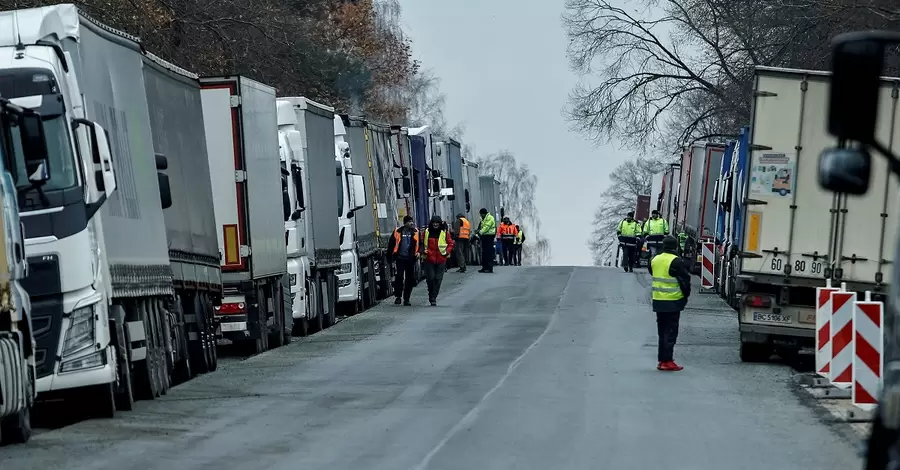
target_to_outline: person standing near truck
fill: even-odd
[[[448,235],[447,226],[439,216],[435,215],[431,219],[429,225],[424,234],[423,253],[424,262],[423,267],[427,283],[430,306],[436,306],[436,300],[440,290],[444,273],[446,269],[446,261],[454,247],[454,241]]]
[[[660,217],[659,210],[653,210],[651,216],[643,226],[643,233],[645,236],[648,249],[651,259],[659,252],[659,244],[665,236],[669,234],[669,230],[668,221]]]
[[[456,235],[456,245],[454,251],[456,254],[457,263],[459,268],[457,272],[462,273],[466,273],[467,257],[469,250],[469,240],[471,232],[471,224],[462,213],[457,214],[456,221],[454,224],[454,232]]]
[[[634,218],[634,212],[628,212],[625,219],[621,221],[617,228],[617,236],[621,245],[623,246],[623,253],[622,266],[626,272],[633,272],[633,264],[635,263],[636,255],[635,251],[637,242],[637,238],[641,230],[640,225]]]
[[[690,275],[683,261],[677,254],[678,242],[673,236],[665,236],[662,242],[663,252],[651,259],[650,266],[650,273],[652,277],[652,306],[657,318],[658,334],[658,364],[657,369],[663,371],[679,371],[684,368],[673,361],[673,356],[679,328],[680,315],[686,305],[690,292]]]
[[[495,219],[485,208],[479,210],[482,220],[479,226],[478,235],[479,235],[482,248],[482,269],[477,272],[481,273],[493,273],[493,264],[496,256],[495,251],[495,239],[497,232],[497,227]]]
[[[404,216],[403,225],[395,230],[389,242],[388,251],[396,263],[394,286],[395,304],[399,305],[402,299],[403,305],[411,306],[410,299],[411,293],[415,284],[415,266],[419,248],[419,234],[411,216]]]
[[[509,217],[504,217],[498,231],[501,237],[502,249],[502,259],[504,265],[509,266],[513,264],[512,261],[515,237],[517,232],[514,225],[510,221]]]
[[[524,232],[519,225],[515,225],[517,231],[515,243],[515,265],[521,266],[522,258],[522,251],[525,238]]]

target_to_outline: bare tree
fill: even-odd
[[[523,248],[523,263],[532,265],[549,264],[551,257],[549,241],[540,235],[541,224],[535,198],[535,193],[538,181],[537,177],[533,175],[526,164],[519,164],[513,154],[506,149],[497,153],[475,159],[479,165],[479,172],[483,175],[493,175],[500,183],[503,206],[506,214],[525,231],[527,240]]]
[[[653,175],[662,170],[665,165],[664,161],[648,158],[640,158],[635,160],[629,160],[615,168],[609,175],[611,185],[600,195],[600,203],[594,214],[594,228],[587,242],[588,246],[592,253],[594,265],[601,266],[616,256],[618,245],[616,230],[618,224],[628,212],[635,210],[638,195],[650,195]]]

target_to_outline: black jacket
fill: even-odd
[[[392,235],[389,240],[387,251],[389,256],[395,259],[407,259],[414,258],[418,254],[414,252],[406,254],[400,253],[395,254],[393,253],[396,243],[395,237]],[[412,229],[402,226],[395,230],[401,232],[401,236],[404,232],[409,232],[415,234],[419,231],[413,227]]]
[[[691,277],[684,262],[680,257],[676,257],[670,265],[668,274],[677,280],[684,298],[677,301],[653,301],[653,308],[654,312],[677,312],[683,310],[691,293]],[[671,251],[665,251],[665,253],[676,255],[678,254]],[[652,277],[652,259],[650,269]]]

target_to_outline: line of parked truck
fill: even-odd
[[[825,72],[761,67],[756,68],[751,123],[741,130],[738,139],[724,143],[696,143],[685,149],[680,160],[655,176],[652,189],[653,205],[668,220],[673,234],[685,233],[687,240],[683,255],[687,263],[700,269],[700,243],[715,243],[715,291],[738,313],[742,361],[766,361],[773,352],[785,357],[815,347],[815,287],[824,287],[829,278],[834,285],[846,283],[848,289],[857,292],[872,291],[877,299],[885,300],[890,282],[897,225],[887,219],[897,216],[898,192],[883,159],[874,159],[870,191],[864,196],[837,195],[820,188],[817,175],[819,155],[826,148],[837,146],[837,140],[826,132],[830,74]],[[878,137],[894,146],[900,137],[900,79],[882,79]]]
[[[393,270],[386,249],[392,232],[407,214],[422,228],[435,213],[448,221],[460,213],[474,220],[481,207],[502,215],[499,181],[479,172],[478,164],[462,158],[460,142],[433,134],[430,129],[377,124],[302,97],[279,97],[274,88],[241,76],[199,77],[146,51],[137,38],[100,23],[68,3],[0,13],[0,150],[4,170],[2,179],[3,237],[7,271],[0,274],[0,340],[0,430],[4,442],[26,442],[31,432],[28,416],[36,398],[73,400],[88,417],[112,417],[117,410],[131,410],[135,399],[152,399],[166,393],[171,385],[217,368],[217,344],[231,343],[255,354],[333,325],[340,311],[352,314],[368,308],[392,293]],[[474,242],[468,259],[477,263],[481,248]]]

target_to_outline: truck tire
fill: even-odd
[[[337,298],[338,294],[337,279],[336,273],[332,271],[327,274],[324,288],[327,289],[328,295],[328,301],[331,306],[330,313],[323,321],[327,322],[327,327],[330,327],[336,324],[337,310]]]
[[[268,304],[270,300],[272,301],[273,329],[268,335],[268,345],[272,348],[278,348],[284,345],[284,319],[283,308],[280,306],[281,300],[278,294],[278,288],[271,284],[269,286],[262,289],[261,293],[265,295],[267,316],[268,316]]]
[[[186,315],[192,315],[196,319],[194,325],[198,339],[194,341],[188,339],[189,345],[189,358],[193,372],[197,374],[203,374],[210,371],[210,357],[208,341],[208,326],[211,313],[206,310],[200,294],[195,291],[186,298],[182,304]]]
[[[207,364],[208,371],[211,372],[217,370],[217,345],[213,328],[214,308],[208,293],[198,294],[200,311],[203,312],[203,330],[205,334],[205,354],[204,359]]]
[[[322,314],[321,297],[319,291],[320,287],[318,282],[315,279],[316,274],[314,273],[306,280],[308,308],[308,315],[316,315],[309,322],[309,334],[316,333],[322,330]]]
[[[189,326],[185,319],[185,312],[182,301],[181,296],[176,295],[172,304],[172,314],[178,319],[175,334],[175,343],[180,351],[179,357],[174,365],[173,376],[173,380],[175,384],[184,383],[192,378],[191,357],[191,345],[188,337],[189,333]]]
[[[757,343],[751,343],[742,341],[740,345],[740,357],[742,362],[749,363],[767,362],[771,355],[772,351],[771,347],[767,344]]]
[[[6,445],[13,444],[24,444],[31,438],[32,434],[31,419],[31,406],[29,405],[15,414],[6,417],[0,420],[0,444]]]
[[[115,402],[117,410],[124,411],[132,411],[134,402],[134,395],[131,370],[131,355],[130,351],[131,345],[130,338],[127,330],[124,325],[125,313],[121,305],[111,305],[109,315],[113,327],[111,330],[115,333],[116,364],[117,380]]]
[[[6,445],[11,444],[24,444],[31,438],[33,431],[31,424],[31,408],[32,410],[31,398],[33,394],[33,380],[29,377],[26,387],[26,399],[28,402],[24,408],[15,414],[6,417],[0,420],[0,444]]]
[[[321,275],[317,283],[318,284],[322,308],[322,329],[327,329],[333,325],[332,317],[337,304],[331,291],[329,281],[332,275],[333,274],[327,272]]]
[[[172,374],[174,370],[174,365],[172,352],[174,347],[171,335],[171,326],[169,321],[168,312],[164,307],[162,299],[156,299],[151,302],[151,308],[157,323],[157,329],[160,342],[160,353],[161,395],[166,395],[172,384]]]
[[[283,324],[283,345],[287,345],[292,342],[293,332],[293,322],[291,310],[289,305],[285,303],[289,292],[289,287],[284,284],[278,284],[276,288],[277,295],[276,296],[277,307]]]
[[[133,363],[132,373],[135,398],[142,400],[151,400],[158,396],[158,381],[156,344],[150,319],[144,301],[139,300],[129,306],[126,311],[131,310],[131,314],[127,316],[141,322],[145,337],[146,357]]]

